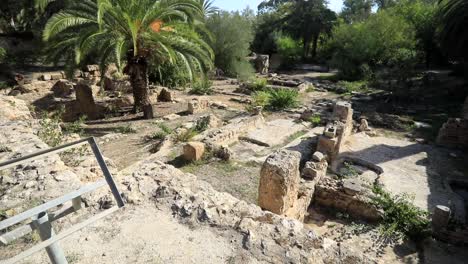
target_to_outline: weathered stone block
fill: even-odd
[[[317,151],[318,151],[327,155],[328,159],[330,159],[336,155],[336,149],[338,142],[338,138],[331,138],[322,135],[322,136],[319,137],[319,139],[317,147]]]
[[[277,214],[283,215],[292,207],[297,199],[300,177],[299,169],[301,156],[298,152],[283,150],[279,150],[268,157],[262,167],[260,180],[258,201],[261,208]]]
[[[158,101],[167,102],[171,102],[175,100],[175,96],[174,92],[169,90],[165,88],[163,88],[159,94],[158,97]]]
[[[202,159],[205,151],[205,146],[203,143],[199,142],[188,142],[183,148],[184,153],[183,156],[185,160],[190,161],[198,161]]]
[[[324,160],[320,162],[307,162],[304,167],[302,172],[302,176],[307,179],[313,180],[316,182],[320,181],[320,179],[326,175],[327,170],[328,166],[328,161]]]
[[[69,82],[66,80],[59,80],[52,88],[52,92],[54,93],[54,97],[58,97],[58,98],[70,96],[72,94],[73,90],[73,84]]]
[[[195,99],[188,102],[188,111],[190,114],[194,114],[202,112],[208,108],[209,107],[209,103],[207,100],[203,100]]]
[[[324,158],[326,158],[324,154],[318,151],[316,151],[313,155],[312,157],[313,161],[317,162],[321,162],[322,161],[326,159]]]
[[[345,121],[352,120],[353,113],[353,109],[351,108],[351,104],[346,102],[341,101],[336,103],[334,108],[333,117],[337,120],[345,122]]]

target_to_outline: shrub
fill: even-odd
[[[212,34],[214,38],[212,45],[215,55],[215,66],[221,69],[228,75],[234,77],[239,77],[245,80],[253,74],[253,69],[246,59],[250,53],[250,45],[254,38],[253,23],[255,17],[253,13],[247,10],[242,13],[236,12],[229,12],[223,11],[215,14],[209,17],[206,24],[207,27]]]
[[[359,91],[366,91],[369,89],[367,81],[356,81],[352,82],[346,81],[342,81],[338,82],[338,85],[341,86],[346,89],[346,92],[349,93]]]
[[[65,110],[61,109],[52,113],[48,116],[45,112],[41,114],[41,118],[39,122],[40,127],[38,133],[38,137],[51,147],[55,147],[61,144],[63,140],[63,135],[60,124],[61,124],[61,117],[64,111]]]
[[[302,48],[301,43],[288,36],[278,36],[276,39],[276,44],[278,52],[282,58],[283,59],[281,67],[286,69],[290,68],[301,59],[302,52]]]
[[[273,110],[281,110],[296,107],[298,104],[298,92],[290,89],[274,89],[269,91],[270,95],[269,108]]]
[[[264,108],[265,108],[270,105],[271,95],[269,91],[258,91],[254,93],[252,97],[252,105],[256,107],[256,106],[260,106]]]
[[[191,94],[204,95],[209,95],[213,93],[213,91],[212,87],[213,83],[207,78],[202,78],[194,82],[194,83],[192,88],[190,92]]]
[[[173,130],[169,127],[166,125],[162,123],[158,124],[158,126],[162,131],[163,132],[167,134],[172,134],[173,132]]]
[[[157,84],[173,89],[186,87],[192,80],[191,72],[187,68],[185,64],[178,58],[175,63],[166,62],[162,63],[159,67],[151,67],[149,70],[150,76],[150,80]]]
[[[256,78],[250,85],[249,83],[249,88],[254,91],[262,91],[266,89],[268,82],[269,81],[265,78]]]
[[[396,55],[399,49],[415,50],[416,43],[414,27],[402,17],[391,13],[385,10],[380,10],[368,19],[362,22],[350,24],[342,24],[334,28],[333,37],[328,44],[333,52],[333,56],[331,62],[332,66],[337,67],[340,71],[343,78],[350,80],[355,80],[364,78],[368,67],[373,70],[380,65],[387,65]]]
[[[322,122],[321,117],[320,115],[315,115],[311,117],[310,117],[309,121],[311,122],[314,127],[319,126],[321,123]]]
[[[385,236],[401,236],[418,241],[422,240],[430,234],[430,222],[428,219],[428,213],[415,206],[411,201],[410,197],[406,194],[393,196],[389,193],[383,190],[381,186],[376,185],[373,189],[375,196],[373,199],[373,203],[384,211],[382,227],[382,231]]]
[[[84,133],[84,129],[83,126],[85,121],[87,117],[84,115],[82,115],[77,121],[70,123],[64,125],[64,131],[67,133],[75,133],[81,135]]]
[[[191,129],[184,130],[176,135],[175,140],[177,142],[188,142],[199,133],[197,131],[195,128],[191,128]]]

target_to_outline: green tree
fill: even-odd
[[[215,63],[216,67],[222,70],[227,74],[232,76],[247,75],[253,73],[252,67],[247,60],[247,58],[250,53],[250,46],[253,40],[253,22],[254,18],[252,10],[246,10],[241,13],[239,12],[231,12],[223,11],[209,17],[207,21],[207,27],[213,35],[214,39],[212,46],[215,53]]]
[[[199,1],[191,0],[82,0],[76,2],[69,7],[51,17],[47,23],[43,33],[43,38],[48,44],[49,59],[53,61],[65,59],[69,68],[73,68],[77,66],[88,56],[92,54],[97,57],[102,69],[110,62],[116,62],[119,66],[126,62],[124,73],[129,74],[135,100],[134,108],[135,112],[148,109],[150,103],[148,87],[148,65],[156,66],[168,61],[173,62],[181,59],[191,71],[201,70],[205,71],[210,69],[212,65],[212,50],[200,37],[195,31],[195,22],[200,22],[203,18],[203,9]],[[149,111],[144,111],[145,118],[151,117]]]
[[[371,0],[344,0],[343,5],[344,6],[342,10],[341,15],[347,23],[358,22],[362,21],[366,19],[370,16],[372,11],[373,1]]]

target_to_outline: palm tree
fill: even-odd
[[[152,114],[150,106],[148,83],[148,66],[157,66],[165,62],[183,61],[190,73],[205,72],[212,68],[213,53],[209,45],[205,43],[195,30],[203,19],[203,8],[198,0],[80,0],[50,18],[43,32],[43,39],[48,43],[49,59],[53,61],[66,60],[69,70],[74,68],[91,56],[99,61],[102,71],[108,63],[115,62],[121,69],[125,63],[124,72],[129,75],[135,101],[134,113],[143,110],[145,118],[151,118]]]
[[[443,0],[439,2],[442,20],[441,39],[443,47],[452,58],[457,59],[463,59],[467,64],[468,60],[468,11],[468,0]]]

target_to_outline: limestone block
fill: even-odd
[[[59,72],[54,72],[56,73],[53,73],[49,76],[51,76],[51,80],[59,80],[65,77],[66,76],[61,75],[63,74]]]
[[[205,146],[203,143],[199,142],[188,142],[183,148],[184,153],[183,156],[185,160],[190,161],[198,161],[202,159],[205,151]]]
[[[207,100],[203,100],[195,99],[193,100],[188,102],[188,111],[190,114],[194,114],[202,112],[208,108],[209,107],[209,103]]]
[[[54,93],[54,97],[60,98],[62,97],[66,97],[71,95],[73,91],[73,84],[69,82],[66,80],[59,80],[52,88],[52,92]]]
[[[85,114],[89,119],[94,120],[92,119],[97,119],[99,115],[97,106],[96,105],[93,96],[93,91],[91,87],[85,84],[81,83],[78,84],[74,86],[74,87],[76,94],[76,101],[80,110],[80,114]]]
[[[331,138],[322,135],[321,137],[320,135],[318,142],[317,151],[318,151],[325,154],[330,160],[330,158],[335,156],[336,154],[336,147],[338,143],[338,138]]]
[[[322,161],[326,159],[324,158],[326,158],[324,154],[318,151],[316,151],[313,155],[312,157],[313,161],[317,162],[321,162]]]
[[[316,182],[320,181],[320,179],[326,175],[327,170],[328,166],[328,161],[324,160],[320,162],[307,162],[304,167],[302,173],[303,178],[314,180]]]
[[[274,153],[268,157],[262,167],[260,180],[258,201],[260,207],[271,212],[282,215],[286,213],[290,208],[294,206],[298,196],[299,183],[300,179],[300,174],[299,170],[301,155],[297,152],[282,149]]]
[[[43,81],[48,81],[52,79],[51,75],[49,74],[43,74],[40,79]]]
[[[334,108],[333,117],[337,120],[345,122],[349,120],[352,120],[353,113],[353,109],[351,108],[351,104],[346,102],[341,101],[336,103]]]
[[[359,127],[359,131],[361,132],[365,132],[370,130],[370,128],[367,120],[365,119],[361,119],[361,122]]]
[[[159,94],[158,97],[158,101],[167,102],[171,102],[175,100],[175,96],[174,92],[169,90],[165,88],[163,88]]]

